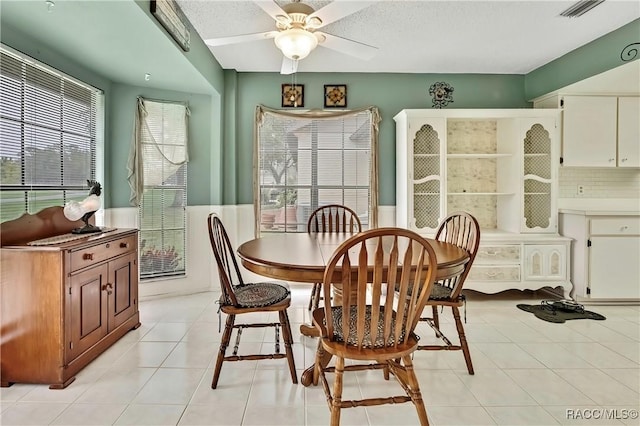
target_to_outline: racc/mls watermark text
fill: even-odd
[[[586,408],[574,409],[568,408],[566,411],[566,420],[621,420],[638,419],[639,415],[638,409],[614,408]]]

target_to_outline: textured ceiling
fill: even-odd
[[[419,2],[393,1],[378,2],[359,12],[326,26],[322,31],[378,46],[378,55],[370,61],[362,61],[320,46],[299,64],[299,72],[512,73],[526,73],[639,17],[640,1],[608,0],[581,18],[573,20],[559,18],[556,14],[574,2],[541,0],[534,2],[508,1],[488,2],[432,1]],[[70,60],[112,81],[138,86],[197,93],[209,93],[211,85],[182,52],[150,14],[148,1],[118,0],[55,0],[55,8],[49,13],[44,0],[0,0],[0,34],[3,42],[30,47],[52,65]],[[274,21],[251,0],[208,1],[178,0],[204,39],[274,30]],[[280,72],[282,57],[271,39],[211,49],[223,68],[245,71]],[[626,79],[615,73],[613,78],[599,79],[598,86],[614,92],[628,87],[635,73],[636,88],[639,61],[625,66]],[[330,2],[309,2],[316,10]],[[150,82],[144,79],[146,72],[151,74]]]
[[[449,1],[427,0],[420,1],[380,0],[369,2],[371,5],[322,28],[324,32],[374,46],[379,50],[372,60],[362,60],[320,46],[299,64],[298,72],[379,72],[402,73],[478,73],[525,74],[553,60],[640,17],[640,2],[633,0],[608,0],[578,18],[563,18],[558,15],[575,1],[542,0],[532,1]],[[251,0],[219,1],[177,0],[180,6],[202,39],[231,36],[275,30],[275,21]],[[280,72],[282,57],[271,38],[270,39],[210,48],[223,68],[246,72]],[[317,10],[332,2],[328,1],[303,1]],[[290,0],[276,0],[281,7]]]

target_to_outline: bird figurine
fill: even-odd
[[[74,229],[71,233],[78,234],[102,232],[102,229],[94,225],[88,223],[89,220],[100,207],[101,203],[99,196],[101,195],[101,186],[99,182],[91,180],[87,180],[87,183],[90,188],[89,195],[83,200],[79,202],[72,200],[65,204],[63,211],[66,218],[71,221],[76,221],[81,220],[85,223],[84,227]]]

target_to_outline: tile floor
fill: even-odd
[[[219,337],[215,301],[218,295],[212,292],[184,296],[140,301],[142,327],[129,333],[77,375],[77,380],[64,390],[49,390],[46,385],[17,384],[0,390],[1,402],[0,425],[328,425],[329,413],[321,387],[305,387],[291,383],[285,360],[254,361],[224,364],[217,391],[210,388]],[[516,308],[517,303],[537,304],[549,296],[528,292],[507,292],[500,295],[470,294],[467,306],[467,332],[476,374],[468,376],[461,352],[418,352],[414,359],[431,425],[473,425],[640,424],[636,416],[640,407],[640,306],[590,306],[586,308],[607,316],[606,321],[576,320],[561,324],[548,323]],[[419,424],[412,404],[343,409],[342,425],[406,425]],[[289,312],[295,337],[294,352],[299,373],[312,362],[316,339],[301,337],[297,328],[307,317],[308,286],[293,286],[293,305]],[[381,392],[402,392],[394,380],[385,383],[380,372],[369,371],[345,374],[345,397],[379,396]],[[241,350],[260,350],[262,345],[272,345],[273,335],[256,329],[243,332]],[[433,334],[422,329],[425,340]],[[444,312],[443,322],[448,321],[450,314]]]

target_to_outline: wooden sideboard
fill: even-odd
[[[129,331],[140,326],[138,306],[138,238],[136,229],[118,229],[107,232],[87,235],[73,241],[37,246],[21,243],[17,245],[6,245],[1,248],[1,278],[0,282],[1,310],[0,385],[5,387],[17,382],[49,384],[51,389],[64,388],[74,381],[74,375]]]

